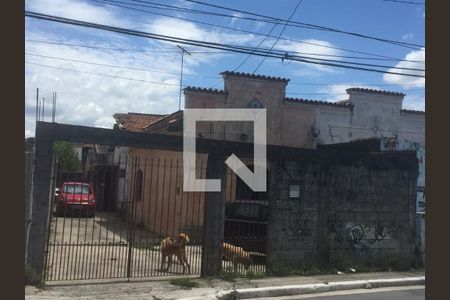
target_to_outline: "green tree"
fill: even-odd
[[[72,144],[64,141],[54,142],[54,152],[59,163],[59,169],[65,171],[81,171],[81,163],[76,154],[73,148]]]

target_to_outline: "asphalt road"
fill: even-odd
[[[293,300],[307,299],[312,300],[383,300],[425,300],[425,286],[409,286],[407,287],[397,287],[387,288],[365,289],[344,291],[332,292],[313,294],[293,296],[283,297],[277,297],[276,299]],[[258,298],[261,300],[275,299],[276,298]]]

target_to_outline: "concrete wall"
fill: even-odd
[[[389,139],[385,138],[381,140],[380,147],[382,151],[395,151],[408,150],[415,151],[418,163],[418,175],[417,179],[416,202],[417,243],[419,248],[423,255],[423,262],[425,259],[426,246],[425,239],[425,190],[426,192],[425,183],[425,144],[421,142],[412,142],[408,140]],[[413,138],[412,136],[408,138]]]
[[[300,101],[285,101],[285,93],[288,82],[279,79],[257,78],[249,78],[240,75],[226,74],[224,78],[224,91],[197,89],[185,89],[185,108],[246,108],[256,98],[267,111],[267,138],[268,144],[307,148],[315,148],[317,144],[334,144],[375,137],[395,137],[415,142],[424,142],[424,126],[425,118],[423,113],[402,111],[403,94],[357,90],[348,90],[347,106],[337,105],[330,105],[324,102],[296,99]],[[249,136],[248,142],[252,142],[252,125],[241,122],[234,124],[216,123],[213,122],[214,139],[240,140],[241,132]],[[207,132],[211,129],[210,124],[199,124],[198,130]],[[311,131],[314,127],[320,133],[315,141],[312,135]]]
[[[276,273],[284,269],[300,269],[307,265],[331,266],[342,265],[346,262],[359,263],[380,263],[387,259],[412,262],[415,258],[415,194],[417,174],[417,163],[413,152],[357,155],[346,152],[346,159],[341,158],[342,152],[328,161],[308,163],[306,158],[302,161],[273,162],[271,171],[270,204],[270,213],[268,233],[268,246],[267,268]],[[300,194],[298,198],[289,198],[290,185],[300,185]]]
[[[185,108],[248,108],[251,101],[257,100],[263,107],[267,109],[267,144],[280,145],[305,148],[313,148],[314,144],[309,130],[314,127],[315,121],[314,107],[308,106],[298,109],[297,103],[290,103],[284,102],[286,85],[286,81],[225,76],[225,85],[223,93],[205,90],[185,90]],[[242,133],[245,133],[248,137],[248,142],[253,141],[253,125],[249,122],[211,122],[213,125],[214,130],[217,134],[214,138],[222,139],[239,141]],[[198,130],[208,132],[209,128],[209,124],[198,125]]]

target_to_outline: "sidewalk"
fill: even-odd
[[[189,290],[169,284],[169,279],[165,280],[140,281],[136,280],[129,282],[91,283],[82,283],[59,285],[50,285],[41,290],[30,286],[25,287],[25,299],[33,300],[56,299],[68,300],[77,299],[122,299],[126,300],[137,299],[180,299],[184,298],[215,299],[217,295],[221,295],[230,290],[240,290],[247,295],[267,296],[271,291],[290,290],[286,293],[303,292],[327,286],[327,289],[335,289],[339,286],[345,286],[345,289],[356,288],[368,280],[385,279],[395,285],[401,284],[401,280],[395,281],[390,279],[399,279],[425,277],[424,271],[411,271],[409,272],[356,273],[340,275],[297,276],[293,277],[271,277],[251,280],[243,278],[238,279],[234,282],[228,282],[217,279],[192,279],[200,285]],[[307,284],[311,286],[298,287]],[[264,288],[259,290],[253,288]],[[376,281],[373,287],[377,286]],[[319,284],[313,286],[310,284]]]

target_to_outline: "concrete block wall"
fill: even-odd
[[[272,162],[269,211],[267,267],[269,271],[277,271],[284,268],[297,269],[313,265],[321,267],[333,267],[347,261],[357,264],[376,264],[386,259],[396,259],[402,261],[413,262],[415,258],[415,193],[417,177],[417,163],[413,153],[405,152],[393,154],[360,154],[352,158],[352,153],[342,153],[324,161],[309,162],[304,158],[300,161],[282,161]],[[289,185],[299,185],[300,193],[299,198],[289,198]],[[347,155],[343,165],[340,155]]]

